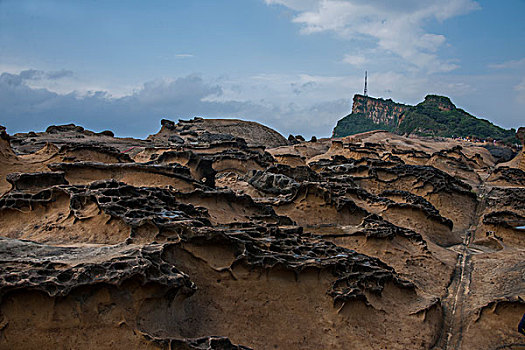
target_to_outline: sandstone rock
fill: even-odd
[[[523,286],[525,203],[521,170],[510,161],[499,165],[487,149],[462,142],[408,138],[384,132],[373,132],[342,139],[288,144],[268,151],[252,142],[259,131],[265,143],[273,133],[253,123],[200,119],[185,121],[162,120],[162,130],[148,141],[113,137],[109,133],[97,134],[72,125],[52,127],[49,132],[8,136],[0,127],[0,228],[0,348],[33,348],[248,349],[298,348],[363,349],[493,349],[519,343],[521,338],[513,329],[525,310],[522,300]]]
[[[279,174],[275,174],[268,172],[256,171],[249,176],[248,182],[257,189],[264,192],[276,195],[285,195],[294,193],[298,188],[299,184],[289,177],[285,175]]]
[[[191,120],[181,120],[177,123],[164,119],[161,122],[162,129],[156,134],[148,136],[149,140],[162,140],[168,138],[174,134],[187,140],[189,136],[200,137],[202,141],[206,142],[215,141],[231,141],[231,137],[244,139],[249,145],[261,145],[270,148],[289,144],[285,138],[277,132],[265,126],[258,123],[234,119],[211,119],[195,118]]]
[[[47,172],[43,173],[20,173],[8,174],[6,178],[8,182],[12,184],[12,190],[18,190],[27,191],[33,189],[44,189],[56,185],[68,184],[63,172]]]
[[[113,132],[110,130],[105,130],[99,133],[99,134],[104,136],[113,137],[115,136]]]
[[[521,141],[522,145],[521,155],[519,155],[517,156],[521,158],[518,158],[519,160],[518,168],[524,171],[525,171],[525,154],[524,156],[525,148],[525,127],[520,127],[517,132],[517,138]]]
[[[170,137],[169,135],[168,141],[174,143],[178,144],[182,144],[185,143],[185,140],[181,137],[177,135],[171,135]]]
[[[83,127],[75,125],[76,124],[67,124],[63,125],[55,125],[49,126],[46,130],[47,133],[54,134],[64,132],[75,132],[80,133],[84,132],[85,129]]]

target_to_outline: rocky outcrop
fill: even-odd
[[[1,160],[8,160],[14,156],[10,143],[11,138],[10,137],[6,132],[6,128],[0,125],[0,157],[4,159]]]
[[[89,162],[77,162],[73,163],[52,163],[48,165],[48,168],[55,172],[59,171],[64,173],[66,179],[73,183],[83,184],[106,179],[125,180],[128,184],[151,186],[172,186],[182,191],[199,188],[202,183],[192,178],[189,168],[176,163],[168,165],[158,165],[134,163],[113,163]]]
[[[0,258],[2,262],[0,269],[0,297],[16,290],[36,290],[41,291],[51,297],[68,295],[75,288],[100,284],[122,285],[127,280],[132,279],[139,280],[141,284],[152,283],[159,284],[190,296],[197,289],[189,277],[163,260],[162,255],[165,247],[161,245],[149,245],[139,248],[122,245],[104,248],[74,248],[49,246],[30,242],[3,238],[0,237]]]
[[[488,149],[491,154],[495,159],[496,163],[500,163],[507,162],[513,159],[516,155],[516,154],[511,148],[499,146],[492,144],[487,144],[489,145],[484,145],[484,148]]]
[[[269,148],[287,145],[288,141],[281,135],[277,132],[265,126],[255,122],[233,119],[213,119],[195,118],[190,120],[181,120],[177,123],[164,119],[161,121],[162,129],[157,133],[148,137],[149,140],[160,140],[174,143],[193,142],[209,143],[231,141],[242,139],[246,141],[249,145],[269,147]]]
[[[520,141],[522,144],[522,148],[521,152],[518,156],[518,168],[523,171],[525,171],[525,127],[520,127],[517,132],[517,137]]]
[[[84,127],[73,124],[65,125],[53,125],[47,128],[45,132],[40,132],[18,133],[11,136],[10,142],[13,149],[18,155],[31,154],[45,147],[49,144],[59,147],[65,146],[71,149],[75,149],[80,150],[79,147],[89,148],[90,147],[105,147],[114,151],[127,153],[132,149],[136,147],[145,147],[151,145],[151,141],[128,138],[115,138],[113,132],[106,130],[99,133],[85,129]],[[127,154],[121,154],[124,158]]]
[[[46,133],[54,134],[66,132],[73,132],[82,133],[86,130],[81,126],[78,126],[74,124],[70,123],[72,124],[60,125],[54,125],[50,126],[46,129]]]
[[[384,130],[406,135],[433,136],[454,138],[459,137],[483,140],[500,140],[507,144],[513,144],[517,141],[514,134],[514,129],[506,130],[487,121],[476,117],[455,106],[448,97],[435,95],[427,95],[424,101],[414,106],[396,103],[390,99],[386,100],[360,95],[355,95],[351,113],[338,121],[333,131],[333,137],[342,137],[377,130]]]
[[[495,169],[492,173],[488,181],[495,183],[507,184],[515,186],[525,186],[525,170],[518,168],[511,168],[506,166],[502,166]]]
[[[6,179],[12,186],[11,190],[18,191],[22,191],[41,190],[55,185],[59,185],[68,184],[68,183],[64,176],[64,172],[40,172],[36,173],[15,173],[6,175]]]
[[[328,349],[451,349],[491,349],[520,340],[511,327],[523,314],[523,277],[525,206],[520,170],[511,163],[495,165],[495,159],[487,149],[473,145],[408,138],[385,132],[373,132],[350,138],[307,142],[295,136],[296,144],[267,150],[217,123],[197,119],[178,123],[162,120],[163,130],[148,141],[115,138],[108,132],[99,135],[74,125],[50,127],[46,133],[19,134],[12,138],[1,129],[0,251],[0,348],[19,349],[63,348],[202,349]],[[234,121],[227,125],[237,131],[254,125]],[[447,101],[429,99],[445,111]]]
[[[385,100],[383,99],[370,97],[357,94],[354,96],[352,108],[352,114],[359,114],[364,115],[373,120],[374,123],[379,124],[383,124],[396,127],[399,120],[403,113],[411,107],[406,105],[394,102],[390,99]]]
[[[456,107],[448,97],[436,95],[426,95],[425,98],[424,103],[436,106],[439,110],[444,111],[451,111],[455,109],[456,109]]]
[[[276,195],[287,195],[296,192],[299,187],[299,184],[289,177],[285,175],[281,174],[275,174],[270,172],[256,171],[249,176],[248,182],[257,189],[264,192]]]
[[[513,212],[509,211],[494,211],[484,216],[483,221],[484,224],[493,225],[500,225],[508,228],[512,228],[516,227],[525,226],[525,217]]]

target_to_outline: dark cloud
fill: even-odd
[[[18,76],[23,80],[37,80],[42,79],[45,73],[43,71],[32,69],[28,70],[25,70],[20,72]]]
[[[45,72],[41,70],[30,69],[28,70],[21,71],[18,75],[21,80],[55,80],[73,76],[73,71],[63,69],[58,71],[53,71]]]
[[[224,103],[205,101],[206,97],[221,95],[222,89],[218,86],[208,85],[198,75],[192,75],[169,82],[149,82],[133,94],[120,98],[113,98],[104,91],[95,91],[82,96],[77,93],[60,94],[41,88],[33,88],[26,84],[26,80],[33,80],[37,77],[50,74],[35,70],[26,70],[19,74],[1,73],[0,78],[0,123],[6,125],[9,132],[14,132],[45,129],[48,125],[73,122],[94,130],[111,129],[115,130],[121,135],[144,136],[158,129],[160,119],[166,117],[174,119],[191,117],[198,115],[214,116],[236,114],[244,104],[235,102]],[[59,74],[51,74],[56,77],[67,73],[63,72]]]
[[[216,118],[237,118],[257,121],[276,129],[286,135],[290,133],[302,133],[306,138],[314,134],[318,136],[329,136],[335,122],[348,111],[348,101],[342,100],[327,102],[307,107],[291,104],[284,106],[263,105],[251,102],[225,101],[211,101],[224,93],[220,85],[206,83],[199,75],[191,75],[170,81],[154,81],[145,83],[142,87],[130,95],[118,98],[114,98],[105,91],[95,91],[81,95],[77,93],[59,94],[43,88],[33,88],[26,82],[40,77],[63,76],[71,74],[64,71],[60,74],[31,70],[27,70],[17,74],[4,73],[0,75],[0,124],[5,125],[10,133],[34,130],[42,130],[52,124],[74,123],[96,131],[110,129],[120,136],[129,136],[144,137],[159,130],[160,119],[165,118],[174,120],[191,118],[197,116]],[[310,88],[308,83],[299,88]]]
[[[68,77],[72,77],[73,76],[73,72],[69,70],[61,69],[63,70],[47,72],[46,77],[47,79],[51,80],[55,80]]]
[[[316,82],[310,81],[303,84],[291,83],[290,85],[294,94],[299,95],[308,90],[312,90],[313,89],[318,85]]]

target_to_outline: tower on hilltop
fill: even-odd
[[[365,75],[364,90],[364,96],[368,96],[367,81],[367,71],[365,71]]]

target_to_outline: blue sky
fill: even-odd
[[[158,130],[161,118],[186,119],[195,116],[237,118],[259,121],[285,134],[329,136],[337,120],[349,112],[353,94],[362,92],[364,69],[369,71],[369,95],[413,104],[420,102],[428,92],[447,95],[461,108],[504,127],[517,127],[525,124],[525,0],[485,1],[462,0],[251,0],[101,1],[0,0],[0,124],[7,126],[9,133],[42,129],[51,124],[74,122],[94,130],[112,129],[117,135],[144,137]]]

